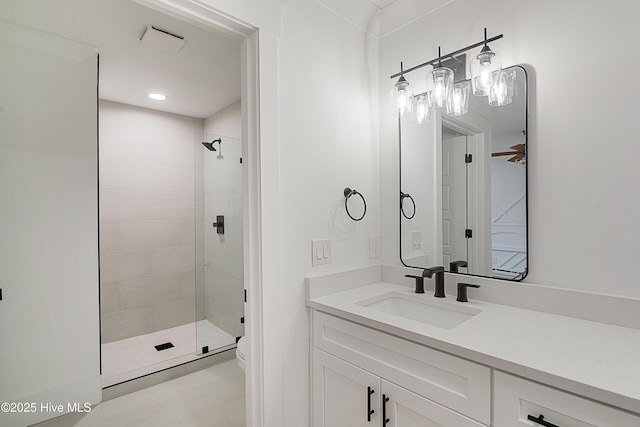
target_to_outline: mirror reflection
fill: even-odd
[[[448,271],[511,280],[522,280],[528,272],[527,241],[527,77],[524,69],[516,66],[506,69],[505,75],[513,79],[513,101],[506,105],[490,106],[487,97],[470,96],[467,113],[459,116],[449,115],[442,109],[432,111],[430,119],[421,123],[409,112],[400,118],[400,256],[404,265],[422,268],[442,265]]]

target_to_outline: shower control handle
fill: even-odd
[[[216,228],[217,234],[225,235],[223,234],[225,233],[224,226],[224,216],[222,215],[217,215],[216,220],[217,221],[212,224],[214,228],[215,226]]]

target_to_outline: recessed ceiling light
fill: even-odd
[[[151,93],[147,96],[150,98],[154,100],[163,101],[167,99],[167,98],[165,95],[157,93]]]

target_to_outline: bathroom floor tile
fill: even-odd
[[[41,427],[171,427],[177,426],[184,427],[245,427],[245,407],[244,374],[234,359],[166,382],[101,403],[95,407],[90,413],[66,415],[35,425]]]

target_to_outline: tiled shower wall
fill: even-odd
[[[100,100],[100,236],[102,343],[110,342],[195,321],[195,235],[194,212],[194,140],[203,134],[203,120]]]

